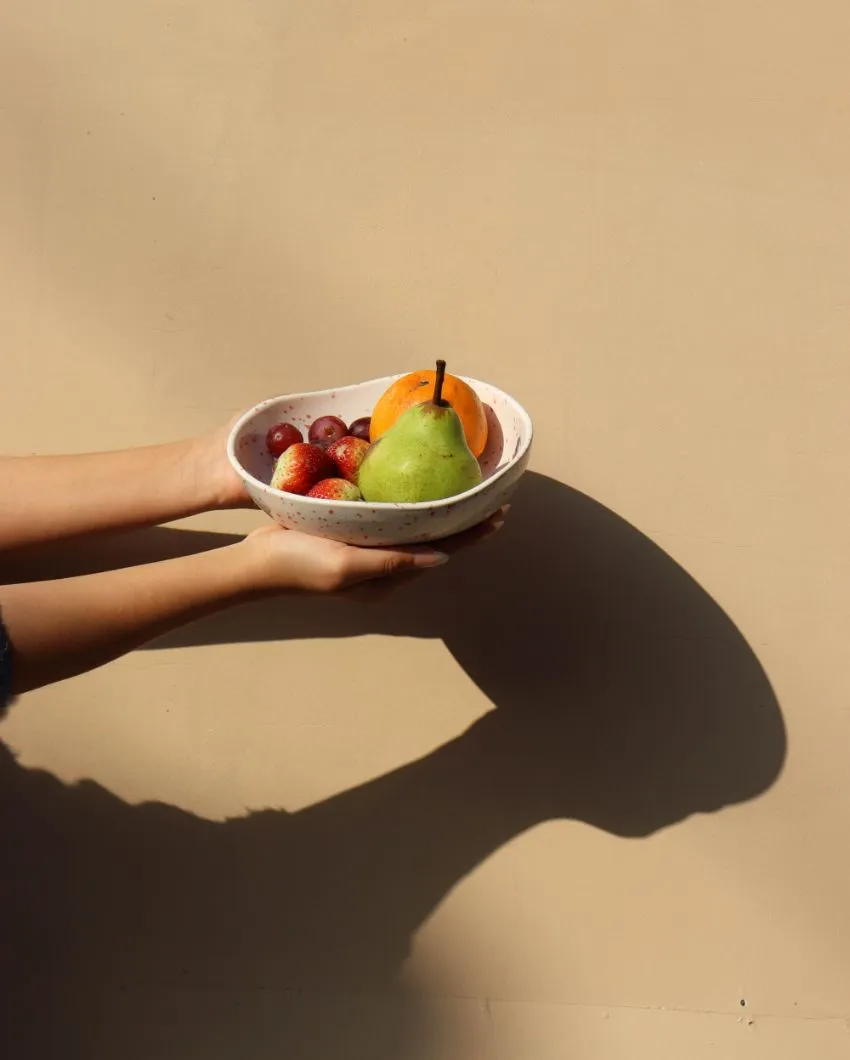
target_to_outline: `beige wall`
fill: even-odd
[[[848,704],[848,287],[850,240],[847,45],[850,9],[838,0],[380,3],[165,0],[141,4],[33,0],[0,10],[0,448],[21,452],[113,447],[202,430],[268,394],[349,382],[447,357],[455,370],[491,379],[526,403],[538,426],[533,468],[503,537],[381,608],[315,602],[267,606],[203,624],[99,672],[26,698],[0,728],[20,765],[2,759],[14,916],[2,934],[27,948],[6,1022],[22,1056],[93,1060],[416,1057],[506,1060],[841,1059],[850,1054],[850,714]],[[238,532],[261,518],[247,514],[195,519],[195,529]]]

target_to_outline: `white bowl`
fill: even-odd
[[[533,432],[530,417],[514,399],[491,384],[463,377],[479,394],[487,412],[489,429],[487,446],[480,459],[484,480],[474,488],[444,500],[415,503],[380,503],[329,501],[284,492],[269,486],[275,461],[266,449],[265,440],[269,428],[281,421],[295,424],[307,438],[307,428],[318,416],[335,414],[348,423],[371,414],[374,405],[397,375],[335,389],[287,395],[268,399],[246,412],[235,425],[228,440],[228,457],[257,506],[283,527],[348,543],[367,546],[410,544],[438,540],[474,526],[495,513],[507,500],[528,465]]]

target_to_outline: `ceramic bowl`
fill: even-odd
[[[409,544],[438,540],[470,528],[492,515],[509,499],[529,461],[533,426],[527,413],[513,398],[488,383],[466,378],[484,403],[489,425],[487,446],[480,459],[484,480],[474,488],[444,500],[406,504],[328,501],[284,492],[269,486],[275,461],[264,446],[267,430],[280,421],[289,422],[301,429],[306,441],[308,426],[321,415],[335,414],[348,423],[369,414],[380,397],[397,375],[335,389],[287,395],[268,399],[246,412],[235,425],[228,440],[228,457],[257,506],[283,527],[356,545],[371,546]]]

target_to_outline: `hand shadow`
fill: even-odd
[[[92,783],[67,787],[0,754],[0,827],[13,872],[0,873],[8,1015],[1,1021],[9,1052],[62,1060],[267,1058],[396,1060],[429,1031],[424,1015],[397,984],[414,933],[450,890],[486,858],[521,832],[549,819],[572,817],[622,836],[644,836],[689,816],[755,797],[771,785],[783,765],[786,743],[782,717],[768,680],[740,632],[704,591],[658,547],[605,508],[553,480],[528,473],[503,533],[372,607],[336,598],[269,601],[197,623],[151,646],[380,633],[440,638],[496,708],[452,741],[416,762],[294,814],[270,810],[218,825],[162,805],[127,806]],[[149,557],[139,543],[181,549],[210,546],[217,538],[164,530],[133,539],[130,562]]]

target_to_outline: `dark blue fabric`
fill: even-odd
[[[1,619],[0,622],[0,713],[4,709],[11,695],[11,651],[7,635]]]

